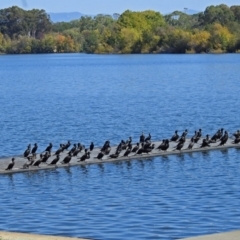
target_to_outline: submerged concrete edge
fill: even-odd
[[[220,233],[207,235],[200,236],[187,238],[181,239],[178,240],[239,240],[240,238],[240,230],[236,230],[236,231]]]
[[[88,239],[80,238],[63,237],[57,236],[45,235],[31,234],[27,233],[11,232],[0,231],[0,240],[86,240]]]

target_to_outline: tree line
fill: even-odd
[[[220,53],[240,51],[240,6],[229,6],[222,4],[220,5],[207,7],[204,12],[192,15],[188,15],[180,11],[176,11],[170,14],[164,15],[158,12],[149,10],[141,12],[135,12],[128,10],[121,14],[107,15],[100,14],[94,17],[84,16],[77,20],[66,22],[52,23],[48,14],[43,10],[34,9],[27,11],[15,6],[0,10],[0,53],[20,54],[23,53],[66,53],[72,52],[95,53],[194,53],[216,52]]]

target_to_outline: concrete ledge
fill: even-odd
[[[122,155],[115,159],[109,158],[109,156],[104,156],[101,161],[95,158],[100,150],[100,148],[95,148],[91,153],[91,158],[83,162],[78,162],[78,157],[73,157],[70,164],[62,164],[58,163],[57,165],[53,165],[43,164],[39,167],[32,167],[28,169],[21,168],[26,161],[23,157],[16,157],[16,163],[14,167],[11,171],[6,171],[4,170],[8,165],[11,160],[11,157],[0,159],[0,174],[7,174],[36,171],[66,167],[84,165],[96,164],[110,162],[126,161],[140,159],[155,157],[160,156],[176,155],[183,154],[190,154],[196,152],[201,152],[221,150],[226,150],[232,148],[240,148],[240,144],[232,144],[233,139],[229,139],[227,143],[223,146],[218,146],[219,142],[211,144],[212,147],[200,148],[200,143],[195,144],[192,150],[185,149],[189,143],[190,139],[187,139],[183,149],[180,151],[174,151],[174,147],[177,143],[172,141],[168,150],[166,151],[153,150],[151,153],[147,154],[137,155],[132,153],[127,157],[122,156]],[[61,159],[59,162],[67,155],[66,152],[61,154]],[[157,146],[162,142],[160,141],[152,142]],[[117,146],[113,146],[111,153],[115,152]],[[53,155],[49,160],[49,163],[54,157]],[[199,142],[203,141],[201,139]]]
[[[237,231],[230,232],[224,233],[214,234],[201,236],[197,237],[193,237],[184,239],[181,240],[239,240],[240,238],[240,232],[239,230]]]
[[[3,232],[0,231],[0,240],[85,240],[81,238],[77,238],[61,237],[55,236],[41,235],[31,234],[21,233]]]

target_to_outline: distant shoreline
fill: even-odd
[[[103,53],[93,53],[75,52],[66,52],[60,53],[62,52],[52,53],[0,53],[0,55],[36,55],[57,54],[55,55],[62,54],[77,54],[96,55],[205,55],[203,54],[211,55],[230,54],[240,54],[240,51],[234,52],[228,52],[214,51],[210,51],[208,52],[204,52],[198,53],[194,52],[176,53],[161,52],[159,53]]]

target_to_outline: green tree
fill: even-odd
[[[181,29],[167,28],[169,29],[162,29],[161,34],[161,38],[159,43],[162,50],[162,51],[172,53],[184,53],[188,50],[191,50],[191,33],[187,31],[185,31]]]
[[[95,29],[95,25],[94,20],[92,17],[86,16],[82,16],[79,21],[79,24],[80,32],[83,32],[85,30],[93,30]]]
[[[0,10],[0,30],[3,34],[7,34],[12,39],[17,38],[20,36],[27,36],[35,38],[35,37],[40,38],[42,37],[44,33],[48,32],[51,28],[51,24],[49,16],[48,16],[44,10],[40,10],[34,9],[29,11],[25,11],[18,7],[14,6],[12,7]]]
[[[133,12],[128,10],[121,14],[117,21],[119,25],[123,28],[132,28],[138,31],[138,32],[149,31],[147,30],[155,31],[157,27],[160,27],[164,25],[165,23],[163,16],[158,12],[147,10],[149,11],[139,12]]]
[[[24,11],[18,7],[16,6],[14,6],[12,7],[0,10],[0,31],[2,34],[6,34],[12,38],[16,37],[19,35],[25,35],[26,31],[26,24],[24,18]]]
[[[202,16],[202,21],[204,25],[207,25],[215,23],[219,23],[222,25],[226,25],[234,21],[234,17],[235,18],[233,13],[227,5],[221,4],[222,5],[215,6],[211,6],[207,7]]]
[[[4,53],[5,51],[5,45],[4,47],[5,44],[4,37],[2,33],[0,31],[0,53]]]
[[[99,42],[99,38],[100,38],[98,30],[94,30],[92,31],[88,30],[84,30],[82,33],[83,37],[83,52],[90,53],[95,53],[98,48]]]
[[[190,29],[195,27],[199,25],[198,21],[199,19],[199,14],[189,15],[185,13],[178,11],[174,11],[173,13],[165,15],[164,18],[166,22],[167,23],[172,26],[179,27],[185,29]]]
[[[26,18],[25,19],[27,26],[27,35],[34,38],[38,38],[39,39],[43,37],[45,33],[49,32],[51,29],[51,24],[49,15],[43,10],[33,9],[34,10],[27,11],[25,14]]]
[[[32,42],[31,39],[25,36],[20,37],[18,40],[14,40],[10,42],[12,43],[8,46],[7,50],[7,53],[16,54],[30,53],[32,52],[31,49]]]
[[[236,20],[239,24],[240,22],[240,6],[231,6],[230,9],[233,13],[235,18],[235,22]]]

